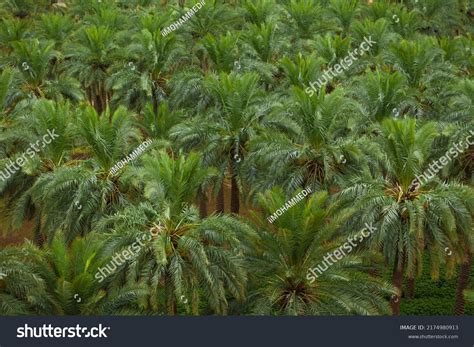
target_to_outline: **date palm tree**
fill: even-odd
[[[157,112],[158,106],[166,97],[168,93],[167,81],[174,70],[176,68],[185,63],[184,55],[182,47],[173,33],[163,36],[160,30],[144,27],[142,30],[134,34],[131,43],[127,45],[126,54],[123,54],[113,68],[114,72],[107,83],[114,92],[113,100],[114,104],[124,104],[128,107],[143,110],[147,102],[151,102],[155,113]],[[163,15],[159,15],[157,21],[163,21]],[[141,25],[146,26],[147,22],[143,20]]]
[[[22,112],[18,112],[16,107],[4,126],[5,130],[2,134],[2,146],[3,150],[2,169],[12,162],[19,161],[23,163],[17,170],[5,171],[0,187],[0,193],[4,199],[4,207],[3,212],[9,216],[10,224],[18,229],[26,220],[33,219],[35,223],[34,235],[37,242],[41,243],[41,208],[32,201],[30,191],[43,173],[50,173],[65,163],[65,158],[73,146],[74,136],[70,121],[72,114],[70,104],[63,102],[55,102],[42,99],[35,102],[32,107],[21,108]],[[49,144],[43,141],[45,136],[49,136]]]
[[[214,215],[201,219],[193,202],[200,188],[213,173],[200,167],[200,158],[195,154],[191,154],[186,158],[181,156],[176,158],[170,157],[164,151],[155,156],[146,157],[144,167],[137,169],[136,184],[145,179],[144,193],[145,201],[134,207],[128,207],[113,216],[103,219],[97,228],[101,230],[109,229],[106,254],[110,256],[126,245],[130,245],[138,235],[148,235],[132,261],[121,266],[108,280],[123,283],[135,282],[144,284],[149,288],[148,308],[153,312],[162,312],[174,316],[181,309],[193,314],[199,314],[203,308],[217,314],[225,314],[228,310],[228,297],[243,300],[246,280],[246,273],[242,258],[236,253],[240,243],[238,236],[250,229],[246,225],[228,216]]]
[[[397,72],[389,73],[378,71],[370,72],[359,78],[355,79],[354,84],[350,92],[359,102],[365,115],[366,113],[372,121],[381,121],[386,118],[399,117],[409,110],[414,109],[416,104],[414,100],[413,93],[407,92],[408,87],[405,77]]]
[[[7,100],[11,85],[13,77],[13,71],[10,69],[5,69],[0,75],[0,110],[2,114],[6,114],[7,110]]]
[[[201,0],[0,0],[0,315],[194,314],[269,314],[276,315],[357,314],[413,313],[400,299],[414,297],[414,282],[427,271],[435,281],[443,268],[448,278],[457,274],[457,289],[442,292],[453,303],[454,314],[470,313],[466,301],[472,287],[474,147],[465,145],[455,158],[451,150],[474,129],[474,83],[470,75],[474,68],[474,8],[469,0],[394,1],[390,0],[207,0],[196,7]],[[360,232],[366,222],[376,230],[316,278],[309,270]],[[313,192],[271,223],[266,219],[304,188],[311,187]],[[134,244],[132,258],[116,263],[117,257]],[[366,38],[375,43],[363,55],[359,47]],[[52,131],[59,136],[41,147],[43,136]],[[107,276],[96,272],[114,266]],[[436,161],[450,153],[448,163]],[[164,32],[175,22],[177,29]]]
[[[68,47],[65,56],[67,60],[67,67],[70,74],[78,79],[86,92],[86,97],[89,102],[96,110],[100,114],[104,112],[110,101],[111,95],[106,83],[109,69],[113,62],[113,57],[117,47],[115,43],[115,33],[110,27],[93,25],[92,26],[84,27],[75,33],[75,39]]]
[[[65,150],[56,153],[52,143],[50,151],[56,154],[58,162],[52,162],[53,167],[43,173],[22,195],[16,204],[18,220],[22,218],[32,205],[39,210],[38,229],[51,243],[57,230],[62,230],[66,241],[70,242],[78,235],[84,235],[90,231],[94,220],[104,214],[110,213],[123,204],[127,199],[125,192],[127,188],[120,185],[120,172],[115,176],[110,173],[110,169],[128,153],[132,152],[132,142],[138,143],[139,135],[137,130],[133,128],[127,111],[122,107],[118,109],[111,115],[108,110],[100,117],[90,105],[81,110],[76,120],[77,126],[70,129],[70,123],[64,133],[75,131],[80,136],[73,143],[84,147],[78,147],[75,151]],[[65,147],[70,149],[71,143],[66,142]],[[67,117],[66,113],[61,117]],[[58,142],[57,147],[62,143]]]
[[[240,163],[245,157],[250,139],[255,135],[264,115],[257,110],[259,99],[261,93],[258,82],[258,76],[254,73],[247,73],[242,75],[221,73],[217,76],[208,76],[205,81],[205,85],[214,101],[214,106],[206,116],[200,116],[176,126],[171,132],[171,136],[188,148],[201,148],[208,164],[221,169],[221,185],[218,198],[220,202],[219,211],[223,212],[223,182],[228,171],[231,181],[231,212],[238,214],[240,207],[240,198],[239,175]]]
[[[417,128],[417,122],[412,118],[402,120],[385,120],[381,127],[382,135],[379,139],[381,146],[383,162],[381,176],[363,177],[360,182],[342,191],[340,196],[357,210],[356,219],[362,222],[372,223],[378,230],[368,244],[373,249],[382,252],[388,264],[393,267],[392,280],[400,294],[391,298],[392,312],[397,315],[400,313],[400,298],[402,291],[402,283],[405,275],[410,279],[422,271],[422,257],[425,250],[430,252],[432,278],[439,278],[439,264],[445,260],[449,277],[457,260],[460,260],[466,246],[472,245],[472,228],[473,196],[471,188],[452,182],[442,182],[434,176],[429,183],[418,177],[427,168],[434,138],[437,134],[433,123],[427,123]],[[446,249],[450,250],[456,256],[448,257]]]
[[[9,62],[17,67],[20,72],[22,98],[45,97],[55,99],[67,98],[71,100],[77,101],[82,99],[82,92],[77,81],[56,68],[54,62],[59,59],[59,52],[54,51],[54,42],[35,39],[25,40],[12,42],[13,51],[10,57]]]
[[[43,260],[40,251],[27,243],[18,248],[5,248],[0,250],[0,315],[7,315],[47,314],[53,311],[52,304],[47,294],[47,286],[44,279],[38,276],[37,264]],[[29,251],[33,248],[34,252]]]
[[[206,1],[206,5],[199,9],[198,15],[194,15],[187,23],[187,29],[192,36],[193,37],[203,38],[207,34],[217,35],[226,31],[228,27],[232,26],[240,22],[239,16],[232,10],[228,4],[222,3],[218,0],[210,0]]]
[[[252,301],[253,312],[258,314],[297,315],[331,315],[354,314],[368,315],[389,313],[389,306],[386,297],[395,292],[389,284],[369,275],[360,254],[355,250],[330,266],[326,265],[326,270],[316,278],[308,271],[324,262],[325,256],[343,245],[348,239],[340,234],[347,219],[350,215],[350,211],[337,210],[326,192],[316,192],[306,201],[301,201],[292,207],[271,224],[266,221],[268,215],[285,205],[287,198],[280,189],[275,189],[259,196],[259,202],[264,213],[257,216],[256,229],[258,233],[250,234],[251,241],[248,253],[248,261],[252,270],[250,280],[260,284],[249,295]]]
[[[256,180],[255,184],[258,190],[262,191],[278,184],[282,185],[286,192],[290,193],[299,188],[304,188],[309,185],[326,187],[338,181],[342,184],[342,173],[348,169],[357,167],[357,163],[363,159],[363,152],[358,144],[351,137],[350,129],[358,118],[358,112],[353,113],[352,120],[345,116],[355,104],[343,96],[343,89],[338,89],[327,95],[323,88],[318,95],[309,96],[302,90],[295,87],[291,107],[295,111],[290,114],[290,121],[287,128],[280,132],[264,132],[252,142],[250,160],[261,170],[271,173],[264,176],[265,180]]]
[[[140,313],[139,305],[140,299],[145,293],[139,286],[127,285],[120,288],[111,288],[107,290],[104,283],[100,283],[94,277],[103,261],[98,256],[100,245],[97,240],[90,237],[86,239],[76,239],[69,247],[57,236],[48,250],[41,250],[31,244],[27,244],[20,248],[8,248],[0,251],[0,271],[3,275],[0,279],[0,296],[2,300],[0,307],[0,313],[7,315],[34,314],[39,315],[93,315],[106,313],[111,314],[136,314]]]

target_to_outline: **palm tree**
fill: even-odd
[[[173,156],[164,151],[159,151],[143,157],[143,165],[139,168],[129,170],[125,175],[127,180],[137,187],[143,187],[143,195],[151,201],[159,201],[164,200],[170,202],[168,206],[171,214],[179,214],[185,205],[193,204],[201,200],[201,195],[212,182],[215,177],[218,173],[216,169],[203,167],[202,163],[202,159],[198,153],[192,152],[186,157],[183,155]]]
[[[228,307],[228,296],[243,300],[246,274],[242,258],[238,256],[237,251],[240,242],[238,236],[250,228],[231,217],[214,215],[201,220],[193,203],[197,193],[204,182],[210,178],[209,170],[200,168],[200,160],[196,154],[191,154],[186,158],[181,156],[175,159],[162,152],[156,157],[147,157],[144,161],[144,167],[137,170],[135,185],[145,179],[144,194],[146,200],[137,206],[126,208],[115,215],[102,220],[98,227],[101,231],[109,227],[107,255],[111,256],[123,247],[130,245],[138,235],[151,235],[137,251],[133,261],[122,266],[111,276],[110,281],[136,282],[146,284],[149,289],[148,308],[154,312],[164,312],[170,315],[176,315],[180,307],[193,314],[199,314],[202,308],[201,301],[213,313],[226,314]]]
[[[194,38],[198,37],[203,38],[207,33],[217,35],[223,32],[228,28],[240,22],[239,16],[232,10],[228,4],[223,4],[218,0],[210,0],[206,2],[206,6],[204,6],[199,10],[198,15],[194,15],[186,24],[186,29]]]
[[[259,215],[255,227],[258,232],[250,235],[252,245],[248,253],[248,260],[251,267],[252,281],[259,284],[249,296],[252,300],[253,312],[258,314],[309,315],[325,315],[360,314],[364,315],[383,314],[390,311],[386,296],[394,292],[390,285],[382,280],[370,276],[360,254],[355,250],[327,268],[317,279],[308,271],[324,261],[324,257],[343,245],[347,239],[340,232],[351,211],[337,210],[326,192],[316,192],[306,201],[301,201],[293,206],[270,225],[266,220],[267,216],[286,204],[286,195],[279,189],[259,195],[259,201],[264,213]]]
[[[0,23],[0,48],[7,53],[9,53],[13,50],[12,43],[18,41],[22,41],[28,37],[28,24],[21,20],[13,18],[9,18],[5,16]]]
[[[28,314],[33,313],[37,315],[94,315],[99,313],[118,314],[125,314],[140,313],[138,302],[145,292],[137,286],[127,285],[121,288],[111,288],[107,291],[104,284],[97,281],[94,277],[103,261],[98,256],[100,243],[90,237],[86,239],[76,239],[69,249],[59,237],[55,237],[50,249],[42,251],[31,244],[27,244],[19,248],[6,249],[0,252],[0,272],[4,275],[0,280],[0,296],[2,300],[0,307],[0,313],[9,315]]]
[[[343,89],[337,89],[328,95],[322,88],[319,95],[308,96],[304,91],[295,87],[292,108],[295,112],[291,116],[291,120],[284,132],[264,133],[253,141],[251,148],[252,153],[250,158],[260,169],[272,173],[263,180],[255,182],[258,190],[262,191],[278,184],[282,185],[289,194],[299,188],[304,188],[309,185],[329,187],[329,185],[341,180],[343,172],[348,168],[357,167],[357,163],[363,159],[363,152],[354,139],[350,137],[350,128],[355,126],[351,124],[357,117],[357,113],[352,120],[343,116],[350,111],[354,103],[343,96]]]
[[[6,69],[1,73],[0,78],[0,110],[2,114],[7,113],[7,99],[12,80],[13,76],[13,71],[9,69]]]
[[[17,41],[11,43],[13,50],[9,61],[16,66],[21,72],[21,90],[24,98],[33,96],[38,97],[47,97],[53,99],[67,98],[76,101],[82,99],[82,93],[77,82],[68,76],[63,74],[57,70],[55,75],[50,74],[53,70],[53,62],[59,58],[58,52],[54,50],[54,43],[47,41],[40,41],[36,39],[29,40]]]
[[[113,30],[104,26],[94,26],[85,27],[76,33],[76,41],[68,46],[68,52],[65,56],[67,60],[67,65],[69,72],[80,81],[86,93],[87,99],[99,114],[104,112],[110,101],[110,92],[107,87],[106,82],[108,70],[113,63],[114,52],[117,48],[115,44],[115,34]]]
[[[6,212],[14,226],[19,227],[24,223],[25,219],[35,219],[35,237],[37,242],[41,243],[41,208],[31,200],[30,190],[42,174],[52,172],[55,168],[64,164],[67,153],[73,146],[74,137],[70,122],[71,110],[69,103],[41,100],[34,103],[32,108],[21,109],[26,113],[18,113],[15,109],[6,125],[6,129],[3,133],[2,143],[4,150],[4,158],[2,164],[7,165],[11,162],[21,160],[24,164],[15,171],[9,172],[5,171],[0,190],[1,195],[4,199]],[[47,145],[43,140],[51,131],[58,136],[50,139]]]
[[[384,63],[383,54],[384,49],[392,42],[396,39],[396,35],[390,31],[390,24],[388,19],[380,18],[375,20],[366,19],[362,21],[356,21],[353,25],[353,36],[356,42],[363,42],[365,37],[367,38],[371,37],[373,41],[375,41],[370,49],[366,54],[371,56],[378,57],[377,65],[382,67]]]
[[[408,89],[407,82],[403,75],[397,72],[387,73],[378,71],[368,73],[355,80],[352,90],[350,92],[359,102],[362,107],[362,112],[368,115],[371,120],[376,121],[381,121],[387,118],[398,117],[404,114],[407,110],[414,109],[416,104],[412,95]]]
[[[167,81],[174,68],[184,63],[185,61],[181,46],[174,34],[163,36],[159,29],[153,29],[145,28],[133,35],[132,42],[128,46],[123,57],[114,66],[115,73],[113,73],[109,80],[110,88],[114,91],[113,104],[124,104],[131,108],[142,110],[145,106],[146,102],[152,102],[154,113],[157,113],[159,103],[163,101],[168,93]],[[142,25],[148,24],[144,19]],[[163,18],[162,14],[158,19]]]
[[[238,59],[238,52],[236,48],[237,37],[236,37],[229,32],[225,35],[221,35],[216,38],[214,35],[209,34],[205,36],[202,40],[202,46],[208,58],[212,63],[213,67],[216,71],[221,72],[229,73],[233,70],[234,66],[234,62]],[[208,66],[208,64],[204,59],[204,64]]]
[[[465,145],[455,158],[451,150],[473,129],[474,81],[473,8],[468,0],[379,1],[357,0],[209,0],[183,22],[180,18],[201,0],[3,0],[0,5],[0,235],[0,312],[7,315],[78,314],[374,314],[414,312],[399,304],[401,296],[413,298],[415,280],[428,271],[435,280],[445,268],[447,277],[457,274],[457,289],[444,295],[453,297],[455,315],[467,312],[473,249],[473,146]],[[376,231],[317,277],[309,271],[360,231],[367,222]],[[269,224],[266,219],[305,187],[314,191]],[[133,247],[133,257],[117,263],[117,256]],[[367,37],[374,43],[367,52],[356,51]],[[60,136],[42,147],[43,136],[52,132]],[[16,246],[24,236],[32,241]],[[176,31],[164,30],[177,22]],[[100,271],[114,267],[106,277]]]
[[[146,104],[143,113],[137,122],[139,127],[146,137],[154,139],[155,147],[160,146],[166,148],[170,148],[172,144],[170,137],[170,131],[172,127],[182,122],[184,115],[181,110],[174,111],[170,109],[168,100],[160,103],[156,112],[153,109],[153,104],[151,103]]]
[[[457,82],[451,90],[451,95],[449,105],[450,112],[449,121],[457,123],[455,130],[460,129],[474,129],[474,122],[472,117],[472,113],[474,110],[474,82],[470,80],[462,80]],[[453,160],[453,164],[449,172],[453,176],[457,176],[464,182],[467,184],[474,182],[474,178],[473,174],[474,170],[474,149],[471,145],[457,158]],[[458,137],[462,136],[459,131],[454,131],[450,143],[459,142]]]
[[[471,272],[472,268],[472,257],[473,251],[472,240],[466,237],[462,237],[460,241],[461,241],[463,248],[463,253],[461,256],[461,264],[459,272],[458,283],[456,290],[456,297],[453,312],[456,315],[464,315],[465,311],[465,293],[468,286]]]
[[[311,39],[314,34],[328,29],[332,27],[332,24],[323,20],[323,12],[321,6],[313,0],[292,0],[284,3],[285,9],[288,14],[287,18],[284,19],[285,24],[289,27],[288,32],[295,33],[291,35],[303,39]]]
[[[402,292],[402,283],[404,274],[410,279],[422,271],[422,256],[425,249],[431,253],[431,276],[438,279],[440,261],[447,261],[448,276],[452,271],[456,260],[463,251],[464,240],[471,240],[471,228],[473,208],[472,191],[468,187],[455,183],[444,183],[435,177],[430,182],[421,182],[420,175],[430,162],[431,145],[437,134],[433,123],[427,123],[417,129],[416,120],[407,118],[403,120],[385,120],[381,127],[382,135],[379,139],[382,152],[382,176],[360,178],[366,183],[358,183],[342,191],[340,196],[357,209],[356,220],[373,224],[378,230],[368,243],[371,248],[382,252],[388,264],[393,267],[392,280],[400,294],[391,298],[392,312],[398,315],[400,311],[400,296]],[[447,257],[446,249],[450,250],[456,257]]]
[[[38,11],[45,10],[50,4],[50,0],[41,0],[37,1],[33,0],[7,0],[2,5],[8,12],[19,18],[23,18],[35,13]]]
[[[221,171],[220,186],[218,196],[218,211],[223,213],[223,183],[227,170],[231,179],[231,212],[238,214],[240,207],[239,169],[248,149],[248,144],[250,140],[256,133],[258,127],[264,115],[256,111],[258,106],[260,92],[258,82],[258,76],[254,73],[247,73],[242,75],[222,73],[218,76],[208,76],[205,81],[205,86],[214,99],[214,106],[206,116],[196,117],[173,128],[171,132],[172,137],[188,148],[194,148],[198,147],[202,149],[207,163],[216,167]]]
[[[464,128],[469,129],[474,129],[474,124],[471,116],[474,109],[474,82],[467,80],[462,80],[455,84],[454,88],[451,89],[453,94],[450,100],[450,107],[453,111],[448,119],[452,120],[458,124],[455,130]],[[450,163],[447,169],[442,174],[442,178],[449,179],[449,176],[456,177],[462,182],[467,185],[472,184],[474,178],[473,174],[474,164],[474,150],[473,146],[469,146],[468,148]],[[463,240],[464,248],[458,282],[458,286],[456,290],[456,299],[454,307],[454,314],[459,315],[464,314],[464,308],[465,300],[463,293],[466,289],[468,284],[472,266],[472,248],[468,238]],[[464,137],[462,131],[454,131],[449,142],[450,147],[459,142],[459,138]]]
[[[280,30],[275,22],[267,22],[269,23],[253,24],[247,26],[247,30],[242,33],[242,38],[244,42],[242,46],[243,53],[241,53],[241,58],[234,62],[234,70],[241,71],[254,71],[258,73],[264,81],[267,89],[275,83],[274,78],[278,71],[274,65],[284,48],[289,46],[285,40],[278,40],[277,36],[281,34]]]
[[[416,87],[420,88],[422,83],[426,81],[423,77],[426,77],[427,70],[434,68],[433,64],[441,52],[437,48],[432,46],[432,40],[425,39],[427,40],[411,41],[403,40],[397,43],[392,44],[391,49],[387,55],[390,63],[394,65],[395,69],[404,74],[410,87]]]
[[[250,0],[244,0],[243,6],[246,12],[245,17],[246,21],[250,22],[257,25],[261,25],[266,22],[273,11],[274,5],[271,0],[263,0],[258,2],[254,2]]]
[[[74,21],[68,16],[56,14],[52,14],[48,13],[41,16],[41,25],[39,29],[42,37],[46,40],[51,40],[55,42],[55,48],[60,49],[69,37],[74,29]]]
[[[53,311],[52,305],[47,294],[47,287],[44,279],[38,276],[36,265],[42,261],[42,256],[39,250],[27,243],[20,248],[7,248],[0,250],[0,314],[5,315],[47,314]]]
[[[127,201],[125,192],[127,188],[120,185],[120,173],[116,177],[110,173],[111,168],[118,162],[123,159],[125,153],[131,152],[131,142],[138,140],[139,136],[136,130],[132,126],[128,113],[122,106],[111,115],[108,110],[100,117],[91,106],[82,109],[77,119],[77,128],[64,130],[64,134],[76,131],[80,136],[81,142],[73,142],[85,147],[72,152],[56,151],[54,145],[50,150],[56,153],[57,160],[50,163],[51,167],[36,180],[21,196],[16,206],[17,210],[16,215],[19,222],[25,215],[32,204],[38,211],[38,230],[51,242],[57,230],[63,230],[66,241],[70,242],[78,235],[84,235],[91,230],[94,220],[105,214],[113,212]],[[66,149],[71,143],[65,140]],[[65,112],[60,119],[68,116]],[[56,146],[62,146],[59,141]]]
[[[453,35],[462,30],[461,17],[462,19],[462,12],[457,9],[462,6],[462,2],[451,0],[447,1],[435,0],[427,0],[420,9],[423,20],[423,30],[438,35],[443,32],[451,32]]]
[[[349,32],[352,23],[354,19],[358,14],[358,0],[352,0],[348,1],[340,0],[331,0],[330,3],[329,10],[335,18],[339,28],[340,28],[342,33],[346,33]]]

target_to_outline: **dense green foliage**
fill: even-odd
[[[457,284],[458,272],[457,270],[451,278],[441,278],[437,281],[433,281],[429,274],[425,272],[416,280],[415,285],[414,297],[402,300],[401,305],[401,311],[403,315],[452,315],[452,309],[455,302],[455,296]],[[465,315],[474,315],[474,302],[466,302]],[[425,266],[428,266],[429,262],[428,256],[424,258]],[[474,278],[474,267],[471,271],[471,278]],[[405,282],[405,288],[409,284]],[[387,273],[387,278],[391,277]]]
[[[199,1],[133,0],[0,0],[0,170],[1,230],[6,234],[27,233],[29,240],[0,248],[0,315],[135,315],[218,314],[318,315],[453,314],[474,314],[471,296],[474,196],[474,131],[474,6],[469,0],[362,1],[358,0],[209,0],[175,28],[175,24]],[[308,272],[349,241],[359,237],[361,241],[311,281]],[[269,223],[267,219],[308,186],[312,192]],[[427,181],[428,172],[448,152],[452,154]],[[366,239],[360,236],[366,224],[376,231]],[[45,135],[54,131],[58,136],[45,143]],[[373,42],[362,54],[361,42]],[[171,26],[175,29],[165,36],[161,31]],[[317,80],[327,80],[322,86],[314,87]]]

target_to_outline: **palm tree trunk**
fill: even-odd
[[[374,267],[375,268],[370,268],[368,271],[368,272],[371,277],[375,277],[375,278],[379,277],[379,273],[378,269]]]
[[[106,107],[107,107],[106,102],[106,93],[105,86],[101,83],[100,82],[99,92],[100,100],[101,104],[102,112],[105,111]]]
[[[224,213],[224,180],[221,184],[219,191],[217,195],[216,208],[216,212],[219,213]]]
[[[237,178],[235,172],[235,161],[232,157],[231,159],[231,213],[239,214],[240,206],[239,193],[240,195],[239,190],[237,182]]]
[[[463,315],[465,310],[464,291],[467,287],[469,280],[472,262],[472,254],[468,248],[466,248],[464,259],[462,265],[461,263],[460,272],[456,294],[456,299],[454,309],[454,315]]]
[[[206,192],[205,190],[201,192],[199,199],[199,204],[200,218],[202,219],[207,217],[207,204],[208,202]]]
[[[165,285],[165,296],[167,311],[168,315],[172,316],[177,315],[177,307],[174,295],[172,288],[171,279],[169,275],[165,275],[164,281]]]
[[[46,238],[44,234],[41,231],[41,213],[38,213],[38,214],[35,219],[34,238],[34,243],[40,248],[42,248],[46,240],[44,239]]]
[[[392,314],[398,316],[400,313],[400,306],[401,296],[402,290],[403,278],[404,260],[400,266],[398,259],[398,252],[395,258],[392,279],[392,283],[399,293],[399,296],[392,296],[390,300],[390,304],[392,309]]]
[[[174,300],[170,300],[168,308],[168,315],[174,316],[177,315],[177,311],[176,302]]]
[[[237,214],[239,214],[240,207],[239,194],[239,189],[237,183],[237,181],[235,175],[232,176],[231,189],[231,212]]]
[[[408,278],[407,287],[407,298],[412,299],[414,298],[415,286],[415,279],[413,278]]]
[[[152,101],[153,111],[156,116],[158,113],[158,103],[157,98],[158,92],[156,87],[153,83],[151,88],[152,90]]]

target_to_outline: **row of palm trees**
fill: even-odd
[[[400,298],[413,291],[416,278],[428,270],[436,281],[444,268],[447,276],[460,273],[453,313],[464,314],[464,296],[472,266],[474,193],[472,188],[474,151],[471,145],[429,182],[420,184],[416,177],[474,128],[474,81],[469,76],[473,69],[472,10],[467,1],[380,2],[367,4],[353,0],[210,1],[179,30],[163,37],[160,30],[176,20],[194,1],[165,2],[154,0],[118,1],[72,0],[53,3],[8,0],[0,9],[7,15],[0,23],[0,62],[1,166],[14,159],[51,128],[60,136],[8,179],[0,182],[2,209],[12,232],[33,221],[32,240],[0,251],[0,314],[52,314],[275,314],[298,315],[358,314],[400,314]],[[347,70],[310,97],[303,89],[369,35],[377,44]],[[311,285],[306,278],[309,269],[369,223],[378,230],[355,250],[334,264]],[[135,240],[138,235],[151,232],[153,236],[130,261],[123,263],[103,282],[96,281],[96,272]],[[315,192],[269,225],[267,218],[308,185]],[[147,138],[154,144],[140,157],[112,176],[109,170]],[[430,269],[423,269],[423,257],[430,257]],[[392,284],[384,280],[388,268]]]

